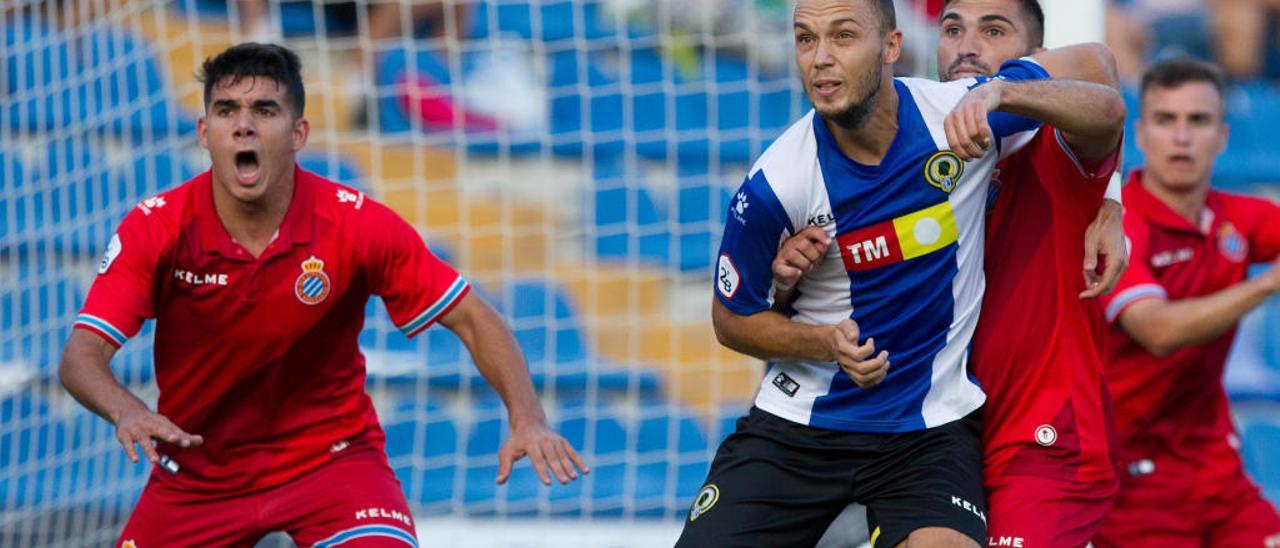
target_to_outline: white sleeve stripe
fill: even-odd
[[[459,276],[436,302],[427,307],[422,313],[402,326],[397,326],[405,335],[409,335],[432,323],[459,298],[468,285],[465,279]]]
[[[1059,129],[1054,128],[1054,135],[1059,146],[1066,154],[1076,168],[1078,172],[1083,178],[1087,179],[1092,178],[1082,164],[1075,152],[1067,142]]]
[[[1142,284],[1130,288],[1118,294],[1106,310],[1106,317],[1108,322],[1114,322],[1122,310],[1130,304],[1136,301],[1147,298],[1162,298],[1167,299],[1167,293],[1164,288],[1156,284]]]
[[[124,335],[123,331],[117,328],[110,323],[103,319],[92,315],[82,313],[78,315],[74,325],[83,325],[106,335],[119,345],[123,345],[128,338]]]

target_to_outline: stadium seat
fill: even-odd
[[[668,402],[641,408],[642,419],[639,423],[636,452],[640,459],[635,500],[637,515],[649,517],[680,517],[701,486],[710,464],[707,438],[698,422],[689,411]]]
[[[0,338],[0,363],[7,363],[23,367],[29,374],[50,378],[56,370],[62,347],[69,333],[77,311],[83,302],[85,289],[74,272],[56,267],[53,262],[18,260],[0,275],[0,320],[3,334]]]
[[[427,507],[447,505],[453,498],[455,477],[455,457],[459,442],[457,428],[444,407],[430,400],[424,404],[411,400],[399,403],[392,412],[380,419],[386,436],[386,450],[388,458],[412,504]]]
[[[1274,422],[1274,415],[1271,422],[1258,421],[1248,424],[1243,428],[1241,453],[1251,476],[1262,488],[1266,497],[1273,502],[1280,501],[1280,423]]]
[[[310,152],[302,152],[297,157],[297,161],[300,167],[336,182],[367,192],[369,191],[368,183],[365,178],[355,166],[350,159],[336,153]]]
[[[57,486],[71,481],[69,466],[58,459],[72,449],[65,424],[52,414],[47,403],[39,396],[22,391],[0,397],[0,445],[4,450],[0,452],[0,500],[5,501],[6,507],[19,508],[32,505],[53,503],[70,497],[72,493]]]

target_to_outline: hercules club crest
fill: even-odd
[[[301,264],[302,272],[295,282],[295,294],[300,301],[307,305],[315,305],[324,301],[330,293],[331,285],[330,277],[323,271],[325,263],[313,255]]]
[[[949,194],[957,187],[963,174],[965,165],[956,154],[950,151],[940,151],[931,156],[925,165],[924,174],[927,181],[933,186]]]

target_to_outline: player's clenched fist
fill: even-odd
[[[887,351],[881,351],[876,355],[874,338],[869,338],[863,344],[858,344],[860,333],[857,323],[850,319],[845,319],[835,326],[830,341],[832,352],[839,366],[859,387],[869,388],[878,384],[885,378],[890,364]]]
[[[944,121],[944,129],[950,149],[964,161],[980,158],[992,146],[993,132],[988,122],[988,115],[1000,108],[1002,88],[1005,84],[1003,80],[995,79],[969,90]]]
[[[116,436],[131,462],[138,463],[139,457],[134,445],[139,445],[149,461],[155,463],[159,461],[159,456],[155,449],[153,440],[168,442],[185,448],[199,446],[204,441],[202,436],[190,434],[178,427],[164,416],[144,408],[134,408],[122,412],[116,423]]]
[[[810,272],[820,264],[830,244],[830,237],[824,228],[817,226],[810,226],[784,241],[772,264],[772,270],[775,280],[785,288],[793,288],[802,276]]]

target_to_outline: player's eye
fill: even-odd
[[[991,28],[987,29],[986,34],[991,37],[1000,37],[1006,34],[1004,30],[1000,28],[996,27]]]
[[[955,37],[961,35],[961,29],[956,26],[950,26],[943,30],[944,35],[951,37]]]
[[[854,38],[855,34],[850,31],[842,31],[837,34],[837,39],[844,40],[850,40]]]
[[[800,34],[796,36],[796,42],[800,44],[809,44],[813,42],[813,36],[810,34]]]
[[[275,111],[270,108],[262,107],[258,109],[259,116],[268,117],[272,117],[275,115]]]

